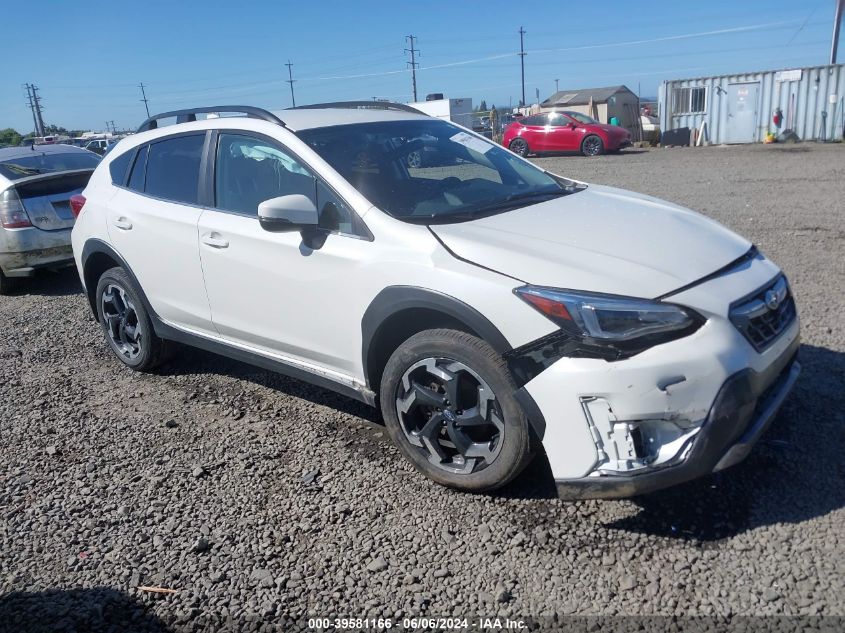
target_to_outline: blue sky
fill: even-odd
[[[407,102],[411,97],[411,78],[406,66],[404,35],[415,34],[421,53],[417,77],[419,98],[432,91],[499,105],[517,104],[520,98],[519,27],[525,27],[526,98],[531,102],[539,88],[541,100],[554,91],[557,78],[561,89],[625,84],[645,96],[654,96],[662,79],[823,64],[828,61],[835,0],[812,0],[606,1],[596,10],[586,2],[451,1],[447,2],[306,1],[202,0],[126,2],[91,0],[84,2],[34,1],[4,3],[3,46],[7,54],[0,82],[0,128],[13,127],[25,133],[34,127],[21,84],[36,83],[43,98],[45,121],[69,128],[104,129],[106,120],[114,120],[119,129],[136,127],[146,116],[137,83],[145,82],[152,112],[199,105],[246,104],[275,109],[291,106],[285,61],[292,61],[297,104],[378,97]]]

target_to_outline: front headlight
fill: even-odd
[[[629,347],[626,343],[648,339],[652,345],[683,336],[698,328],[704,319],[692,310],[675,305],[643,299],[589,293],[534,286],[525,286],[514,290],[517,295],[573,336],[591,340],[593,344],[609,343]]]

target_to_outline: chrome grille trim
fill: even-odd
[[[787,280],[783,275],[779,275],[776,279],[733,305],[730,310],[730,320],[758,352],[764,350],[788,328],[797,316],[795,304]]]

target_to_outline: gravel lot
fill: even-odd
[[[71,630],[82,623],[94,630],[218,630],[228,622],[233,629],[297,630],[308,616],[496,615],[546,616],[546,624],[568,615],[845,615],[845,292],[845,146],[795,145],[635,151],[594,159],[567,156],[538,159],[540,165],[573,177],[654,194],[704,212],[750,238],[785,269],[796,291],[803,323],[802,378],[775,424],[746,462],[718,476],[635,501],[562,502],[554,498],[546,467],[539,459],[517,482],[494,496],[472,496],[443,489],[417,475],[390,444],[375,412],[345,398],[211,354],[185,349],[158,375],[139,375],[117,366],[89,314],[74,271],[41,275],[13,297],[0,297],[0,631]],[[170,595],[146,593],[138,585],[176,589]]]

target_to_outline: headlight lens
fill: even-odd
[[[693,327],[701,318],[694,312],[676,305],[656,302],[651,300],[587,293],[533,286],[525,286],[515,290],[517,295],[569,333],[601,341],[616,342],[630,341],[645,336],[667,334],[669,339],[680,333]]]

